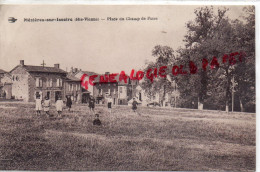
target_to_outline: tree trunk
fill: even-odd
[[[244,109],[241,97],[239,99],[241,112],[244,112]]]
[[[203,110],[203,102],[200,101],[200,98],[198,98],[198,110]]]
[[[162,101],[162,105],[164,108],[166,103],[165,102],[166,89],[166,85],[164,85],[163,88],[163,96]]]
[[[226,98],[225,103],[226,101],[225,105],[226,103],[226,107],[225,111],[228,112],[229,112],[229,104],[230,90],[230,82],[231,84],[230,80],[230,76],[228,70],[228,68],[226,69],[227,79],[226,94]]]
[[[228,106],[226,102],[226,110],[224,111],[229,112],[229,104]]]

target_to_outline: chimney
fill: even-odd
[[[109,75],[111,73],[109,72],[105,72],[105,75]]]
[[[20,65],[23,66],[24,66],[24,60],[20,60]]]
[[[74,73],[78,72],[78,68],[75,68],[74,71]]]
[[[54,64],[55,69],[56,68],[59,68],[59,64]]]
[[[69,72],[73,73],[74,71],[73,67],[71,67],[71,71]]]

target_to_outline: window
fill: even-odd
[[[99,94],[102,95],[102,89],[99,89]]]
[[[119,92],[122,93],[122,87],[119,87]]]
[[[49,100],[50,98],[50,90],[49,92],[48,90],[46,95]]]
[[[49,87],[53,87],[53,84],[52,79],[49,79]]]
[[[47,87],[52,87],[52,79],[47,78],[46,83]]]
[[[78,88],[78,84],[75,85],[75,89],[77,92]]]
[[[16,81],[19,81],[19,77],[17,75],[16,77]]]
[[[58,78],[57,81],[56,86],[58,87],[62,87],[62,79]]]
[[[13,76],[12,78],[13,82],[15,80],[15,76]]]
[[[108,89],[108,93],[110,96],[111,92],[110,89]]]
[[[35,96],[34,97],[35,99],[39,97],[40,97],[40,92],[36,91],[38,92],[35,92]]]
[[[36,87],[42,87],[42,79],[40,78],[36,78]]]
[[[116,94],[116,90],[115,88],[113,93]]]

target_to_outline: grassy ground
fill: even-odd
[[[0,105],[0,170],[148,170],[154,170],[185,171],[189,170],[212,171],[254,171],[256,154],[255,139],[256,125],[255,114],[237,113],[231,113],[227,114],[223,112],[190,110],[153,108],[139,107],[140,116],[131,112],[129,107],[113,107],[113,114],[111,115],[107,112],[106,108],[100,107],[95,108],[100,112],[100,118],[102,122],[102,126],[93,126],[92,123],[94,116],[90,115],[86,106],[73,106],[73,112],[64,111],[65,118],[59,119],[55,118],[51,119],[44,116],[36,116],[34,110],[34,105],[18,103],[5,103]],[[55,109],[51,108],[51,113],[56,114]]]

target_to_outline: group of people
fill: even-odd
[[[43,101],[41,98],[41,94],[37,93],[36,96],[36,113],[37,115],[41,115],[41,111],[43,110],[47,116],[48,115],[49,117],[54,116],[49,113],[51,104],[50,100],[46,95]],[[63,101],[60,96],[58,96],[58,100],[55,103],[56,110],[59,116],[61,116],[63,109],[64,105]],[[66,105],[68,109],[69,112],[70,110],[72,105],[72,101],[70,96],[66,96]]]
[[[36,111],[37,115],[41,115],[41,111],[43,110],[47,116],[51,117],[54,116],[49,113],[50,109],[51,103],[50,99],[46,96],[45,97],[42,101],[41,94],[37,93],[36,96]],[[95,120],[93,121],[93,125],[101,125],[101,122],[99,118],[99,114],[98,113],[95,114],[95,103],[95,98],[92,96],[90,96],[89,100],[89,104],[90,114],[91,112],[94,116],[94,113],[95,115]],[[61,117],[64,105],[63,101],[59,95],[57,102],[56,100],[55,104],[56,110],[58,114],[59,117]],[[108,111],[111,115],[112,112],[112,98],[110,95],[107,99],[107,103]],[[70,111],[72,106],[72,101],[70,96],[66,96],[66,105],[68,109],[68,111]],[[136,113],[137,113],[137,108],[138,102],[133,98],[132,106],[132,110]]]
[[[89,106],[90,112],[94,113],[93,114],[95,113],[94,108],[95,110],[95,100],[93,96],[90,96],[89,102]],[[113,100],[111,96],[110,95],[107,99],[107,105],[108,111],[111,115],[112,111],[112,104]],[[137,110],[137,107],[138,103],[134,97],[133,99],[132,105],[132,109],[136,114]]]

